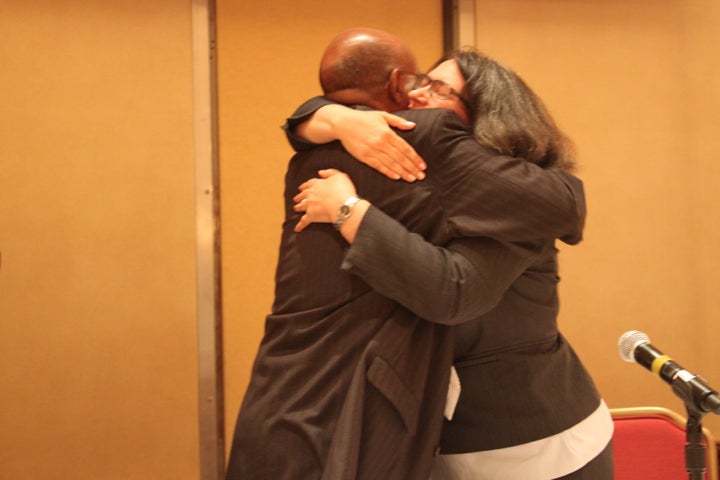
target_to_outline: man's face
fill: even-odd
[[[425,108],[446,108],[455,111],[462,120],[470,125],[470,118],[466,107],[460,95],[465,85],[465,80],[455,60],[451,59],[440,64],[427,74],[431,82],[424,86],[415,89],[409,92],[410,103],[408,107],[412,109]]]

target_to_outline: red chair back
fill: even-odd
[[[666,409],[654,407],[611,409],[615,429],[613,439],[615,470],[615,480],[680,480],[688,478],[685,461],[685,446],[686,442],[685,419],[676,413]],[[706,480],[717,480],[717,452],[714,440],[708,431],[704,429],[708,455]]]

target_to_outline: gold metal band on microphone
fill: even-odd
[[[665,363],[672,360],[669,356],[665,355],[661,355],[654,359],[651,365],[651,369],[652,373],[654,373],[658,375],[660,375],[660,370]]]

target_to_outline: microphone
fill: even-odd
[[[702,412],[711,412],[720,415],[720,395],[713,389],[700,377],[686,370],[658,349],[650,345],[648,336],[643,332],[632,330],[621,335],[618,341],[618,347],[621,358],[628,362],[637,362],[672,386],[675,393],[687,402],[691,402],[694,407]]]

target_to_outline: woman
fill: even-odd
[[[587,371],[557,328],[557,253],[553,238],[539,238],[536,242],[517,245],[481,238],[455,240],[442,249],[429,244],[363,200],[359,201],[339,231],[351,245],[345,260],[350,269],[382,294],[392,298],[431,322],[435,311],[453,311],[459,316],[473,310],[479,317],[456,328],[455,364],[462,389],[455,409],[449,408],[443,430],[440,455],[432,479],[496,479],[500,480],[613,479],[612,448],[612,420]],[[567,142],[537,97],[518,76],[491,59],[472,51],[461,51],[443,60],[426,76],[416,76],[416,89],[411,92],[411,108],[451,108],[472,125],[480,143],[503,154],[522,158],[546,168],[572,169],[573,159]],[[357,192],[347,177],[338,171],[322,171],[323,180],[313,179],[302,185],[295,199],[297,212],[305,212],[296,229],[300,231],[311,222],[334,222],[339,206]],[[428,295],[449,307],[426,310]],[[300,130],[312,139],[312,120]],[[345,130],[340,137],[345,144],[352,133]],[[379,264],[385,266],[382,274],[373,274]],[[316,121],[322,121],[323,109],[319,110]]]

